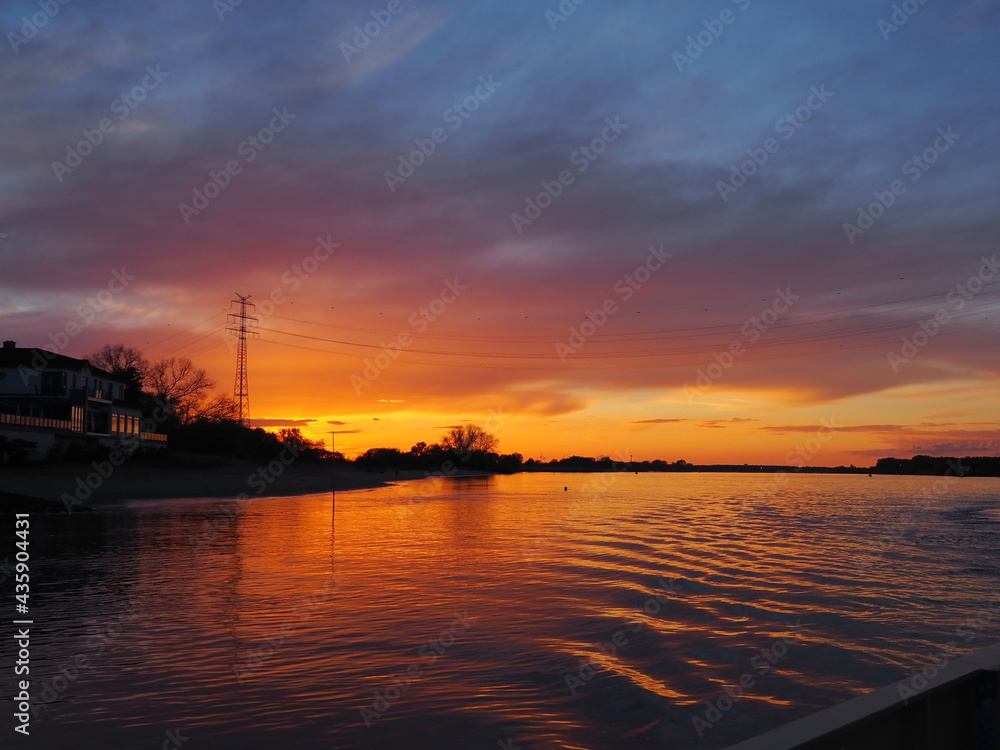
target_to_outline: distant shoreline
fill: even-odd
[[[93,464],[60,464],[46,463],[0,468],[0,512],[13,512],[14,508],[38,512],[57,512],[93,510],[121,507],[133,501],[172,499],[232,499],[244,494],[250,497],[283,497],[330,492],[335,486],[338,491],[364,490],[387,486],[393,482],[442,477],[442,473],[413,468],[360,468],[350,465],[338,465],[334,470],[326,463],[300,463],[284,466],[273,476],[258,464],[230,459],[206,459],[202,465],[137,462],[117,467],[106,479],[97,473]],[[772,465],[715,465],[673,464],[657,467],[635,463],[629,464],[574,466],[529,465],[514,473],[580,474],[585,473],[653,473],[828,474],[832,475],[996,477],[1000,474],[977,473],[955,459],[939,459],[917,471],[908,462],[874,467],[803,467]],[[462,470],[446,478],[494,476],[491,472]]]
[[[1000,457],[952,457],[919,455],[908,459],[882,458],[872,467],[839,466],[835,467],[789,465],[747,464],[692,464],[682,461],[671,463],[660,461],[627,462],[576,457],[548,463],[527,462],[521,467],[520,472],[585,472],[622,471],[642,473],[755,473],[879,475],[979,477],[1000,477]]]

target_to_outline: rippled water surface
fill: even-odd
[[[406,483],[382,489],[338,494],[333,514],[330,495],[256,499],[241,508],[216,500],[138,503],[129,509],[59,518],[33,517],[33,693],[46,697],[24,748],[161,748],[170,732],[180,731],[184,750],[203,748],[719,748],[901,678],[953,640],[966,652],[1000,641],[1000,479],[961,479],[934,495],[935,478],[792,475],[779,485],[771,474],[544,474]],[[709,726],[694,724],[748,673],[753,685]],[[14,656],[9,638],[0,648],[6,699]]]

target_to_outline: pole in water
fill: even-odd
[[[331,431],[331,460],[332,474],[331,485],[332,493],[331,512],[332,520],[335,510],[335,496],[336,474],[335,442],[335,431]]]

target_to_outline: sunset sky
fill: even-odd
[[[207,369],[221,393],[232,393],[237,354],[224,331],[236,292],[257,302],[260,338],[249,343],[249,379],[255,425],[296,426],[352,455],[373,447],[435,442],[450,424],[488,422],[504,451],[531,457],[632,454],[637,459],[777,463],[815,436],[806,463],[868,465],[881,455],[1000,455],[999,346],[1000,10],[994,1],[915,2],[894,13],[892,3],[734,0],[691,3],[615,2],[295,2],[69,2],[49,17],[36,2],[11,1],[0,12],[0,337],[82,358],[105,342],[137,346],[151,359],[184,355]]]

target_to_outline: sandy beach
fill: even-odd
[[[44,464],[0,468],[0,493],[10,493],[56,502],[63,509],[69,501],[75,509],[114,506],[138,500],[182,498],[232,498],[243,492],[250,496],[285,496],[329,492],[335,486],[337,491],[358,490],[382,486],[393,481],[424,478],[425,472],[417,470],[364,471],[348,466],[329,467],[312,464],[294,464],[270,471],[256,464],[235,460],[213,460],[207,465],[175,465],[146,462],[126,463],[103,477],[92,464]]]

